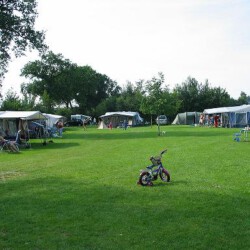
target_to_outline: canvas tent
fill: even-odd
[[[178,113],[175,118],[173,122],[171,123],[174,125],[189,125],[198,124],[199,122],[199,118],[201,113],[199,112],[186,112],[182,113]]]
[[[127,112],[123,111],[121,112],[108,112],[98,118],[102,119],[101,120],[99,124],[98,129],[101,129],[108,128],[108,124],[111,122],[113,127],[122,127],[124,120],[127,122],[128,126],[137,126],[142,124],[143,122],[143,118],[141,118],[138,112],[133,112],[129,111]]]
[[[43,120],[47,119],[46,118],[40,111],[5,111],[0,114],[0,134],[3,136],[15,137],[17,133],[18,130],[21,130],[28,131],[28,121]]]
[[[226,107],[222,107],[209,109],[205,109],[204,112],[205,115],[213,115],[217,114],[220,115],[221,121],[223,126],[228,127],[242,127],[246,126],[250,124],[250,105],[240,105],[242,106]]]

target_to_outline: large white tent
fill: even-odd
[[[203,113],[208,114],[215,114],[226,113],[237,112],[235,113],[242,112],[249,112],[250,110],[250,105],[241,105],[241,106],[225,107],[221,107],[209,109],[205,109]]]
[[[37,120],[46,119],[46,117],[39,111],[2,111],[4,112],[0,113],[0,119],[16,119],[18,118],[24,120]]]
[[[222,120],[223,126],[230,127],[241,127],[246,126],[250,124],[250,105],[240,105],[242,106],[225,107],[221,107],[209,109],[205,109],[203,112],[204,114],[209,115],[213,115],[218,114],[220,115]]]
[[[1,134],[6,136],[15,137],[18,130],[28,130],[28,121],[42,120],[46,120],[46,117],[39,111],[5,111],[1,113],[0,114],[0,132]]]

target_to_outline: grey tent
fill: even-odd
[[[171,123],[174,125],[189,125],[198,124],[199,122],[199,118],[201,113],[199,112],[186,112],[182,113],[178,113],[175,118],[173,122]]]

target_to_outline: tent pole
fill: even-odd
[[[26,118],[26,127],[27,125],[26,129],[27,127],[27,132],[29,144],[30,149],[31,147],[30,136],[28,124],[28,120]]]

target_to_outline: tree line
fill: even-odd
[[[76,113],[80,113],[98,117],[108,111],[139,111],[145,118],[150,119],[160,114],[166,114],[171,120],[178,112],[195,111],[202,111],[207,108],[211,108],[223,106],[232,106],[246,104],[248,103],[249,98],[243,91],[237,101],[231,97],[226,90],[219,87],[212,87],[208,80],[203,83],[198,82],[195,78],[189,77],[183,82],[177,85],[171,90],[165,82],[165,76],[160,72],[155,76],[148,80],[139,80],[136,82],[127,82],[125,86],[121,87],[117,82],[110,79],[107,75],[99,73],[90,66],[79,66],[69,60],[64,58],[62,54],[55,54],[51,51],[42,55],[40,59],[28,63],[21,69],[21,75],[29,81],[21,84],[21,95],[10,89],[2,100],[1,106],[1,110],[39,110],[46,113],[55,113],[68,117],[72,114]]]

